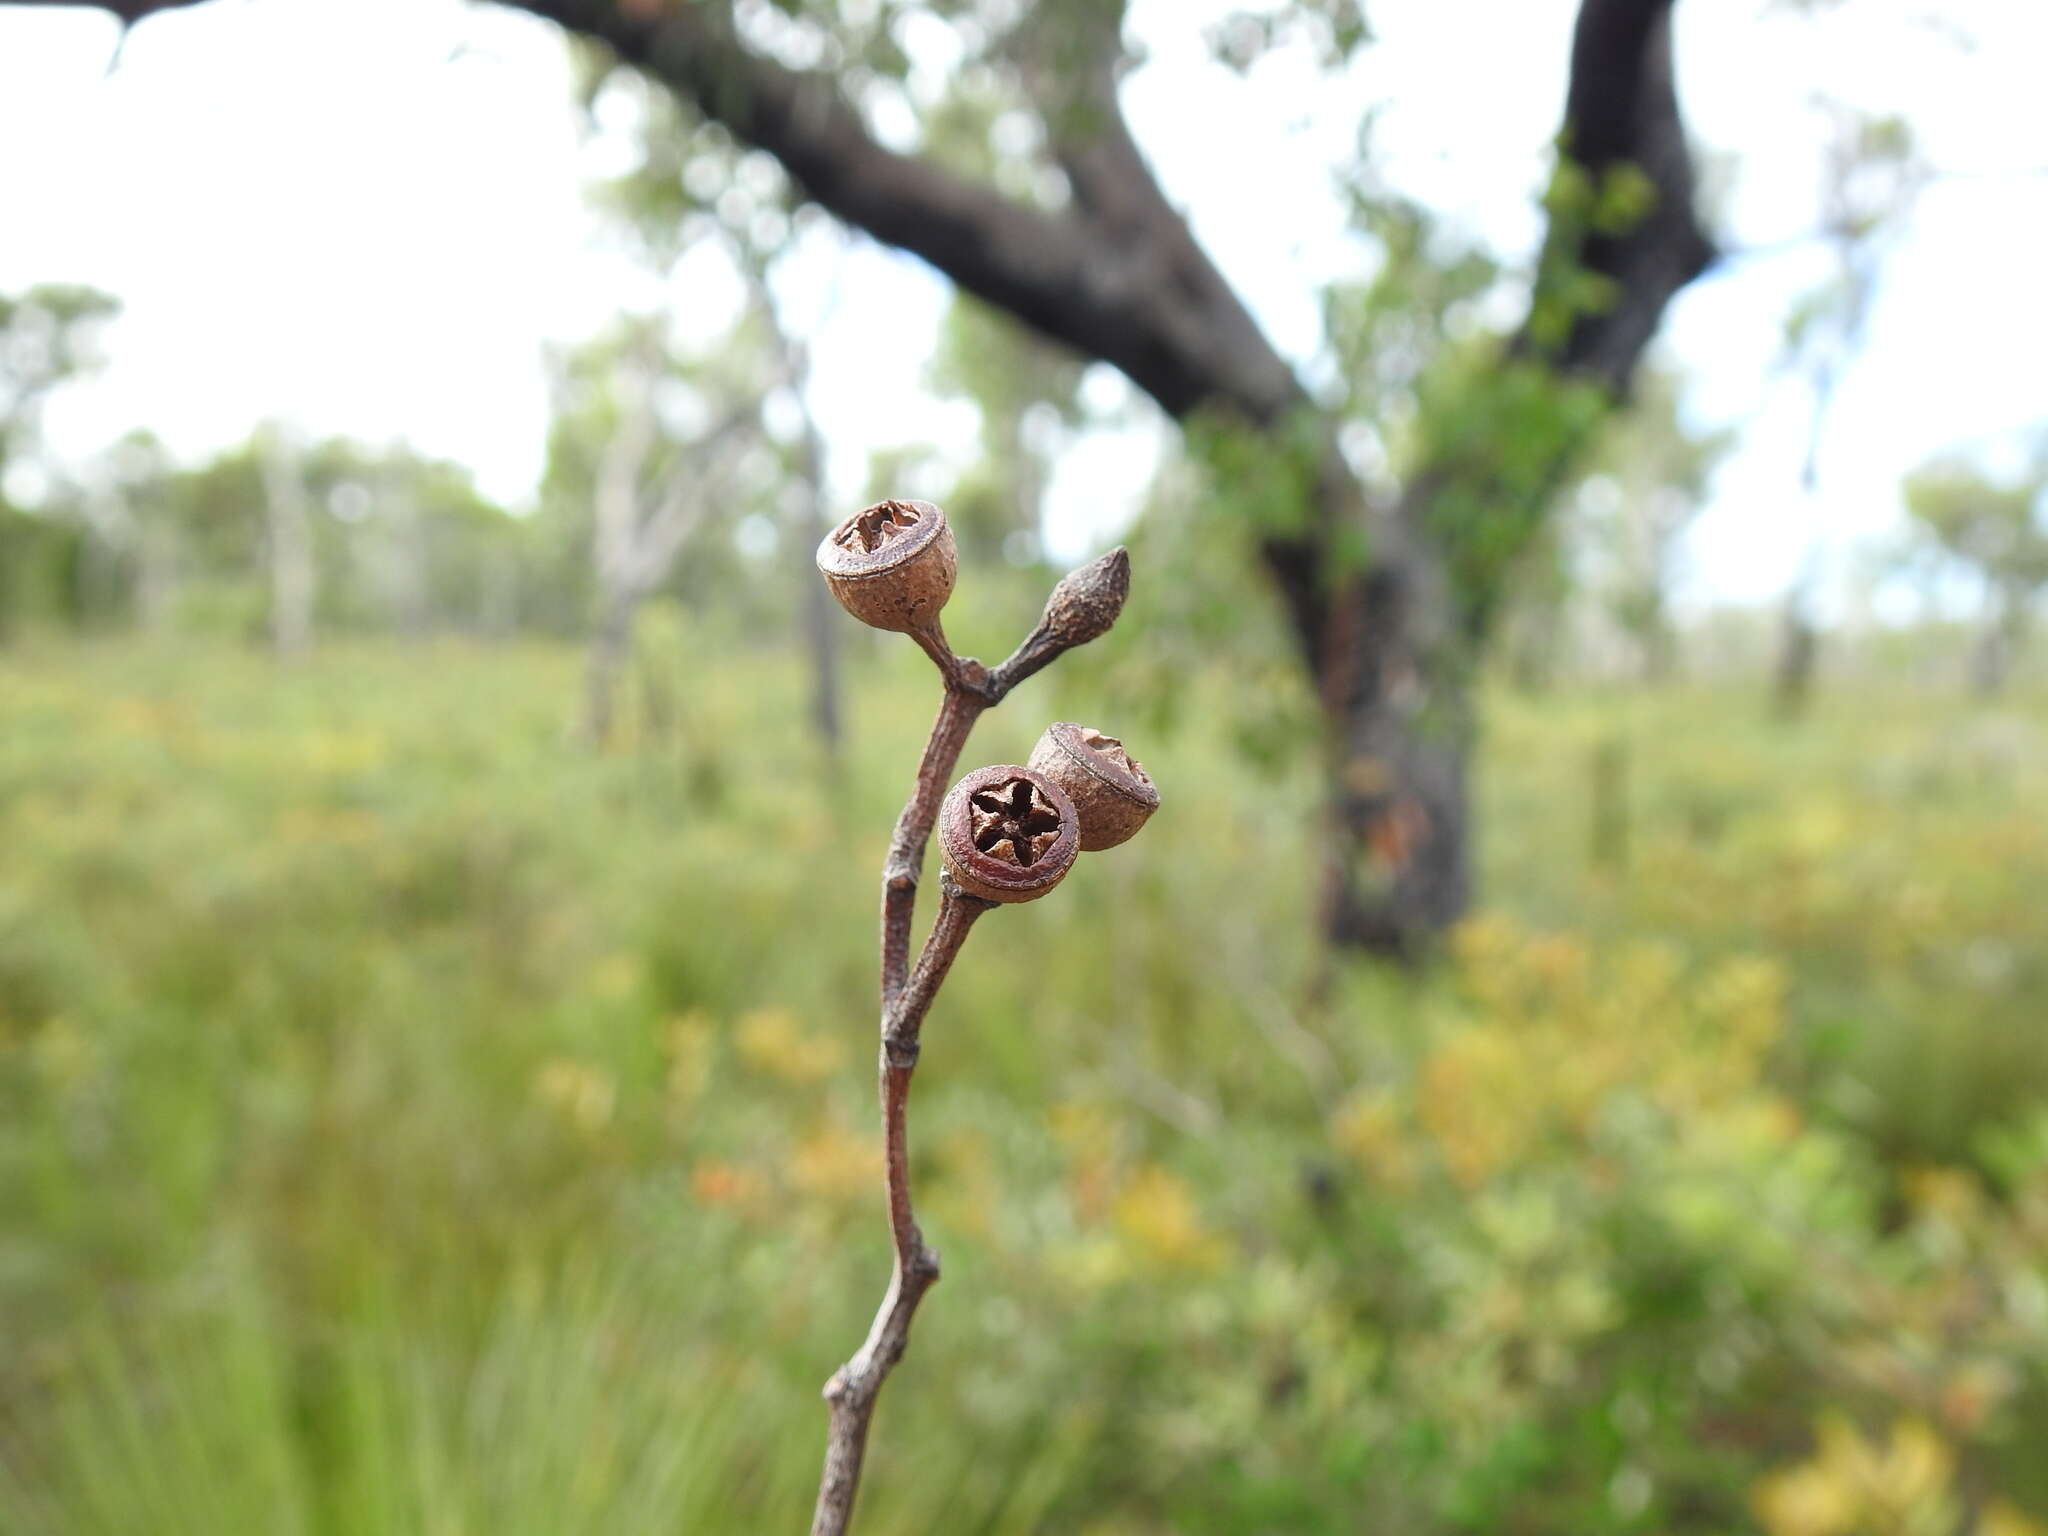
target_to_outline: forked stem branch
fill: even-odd
[[[912,792],[897,820],[883,869],[880,936],[881,1043],[879,1073],[885,1152],[885,1187],[894,1258],[891,1280],[863,1345],[825,1385],[831,1425],[811,1536],[844,1536],[850,1523],[876,1400],[883,1384],[904,1352],[916,1308],[939,1276],[939,1255],[925,1243],[914,1217],[908,1170],[907,1104],[923,1020],[974,922],[995,904],[962,892],[942,870],[940,910],[914,968],[909,965],[909,942],[920,875],[929,838],[965,743],[981,713],[1000,703],[1012,687],[1110,627],[1128,585],[1128,559],[1120,548],[1063,579],[1055,588],[1042,619],[1008,659],[993,670],[952,652],[936,619],[911,634],[941,674],[945,695],[920,759]]]

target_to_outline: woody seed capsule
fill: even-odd
[[[1005,904],[1033,900],[1050,892],[1072,867],[1080,847],[1080,828],[1074,805],[1056,783],[1027,767],[999,764],[970,772],[950,790],[940,809],[938,827],[943,863],[963,892],[983,900]]]
[[[1133,837],[1159,805],[1159,793],[1141,765],[1127,753],[1121,741],[1071,721],[1049,725],[1030,755],[1029,767],[1061,786],[1075,806],[1080,825],[1080,846],[1083,851],[1097,851],[1115,846]]]
[[[1094,561],[1067,574],[1053,588],[1039,624],[1068,648],[1084,644],[1107,632],[1120,613],[1129,593],[1130,571],[1128,552],[1120,545]]]
[[[934,623],[953,591],[958,561],[953,534],[942,509],[930,502],[892,499],[879,502],[844,520],[819,545],[815,561],[835,597],[851,615],[874,627],[906,634],[922,630]]]

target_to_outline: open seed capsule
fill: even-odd
[[[943,511],[933,503],[910,500],[884,500],[844,520],[819,545],[815,561],[835,597],[850,614],[873,627],[909,634],[934,622],[953,591],[958,567],[954,537]]]
[[[1030,755],[1029,766],[1061,787],[1074,805],[1080,822],[1080,848],[1085,851],[1097,851],[1115,846],[1132,838],[1159,805],[1159,793],[1142,766],[1128,755],[1121,741],[1089,727],[1061,721],[1048,727]]]
[[[944,864],[964,893],[989,901],[1008,904],[1033,900],[1050,892],[1072,867],[1080,849],[1080,827],[1074,805],[1056,783],[1031,768],[999,764],[970,772],[949,791],[940,810],[938,828]]]

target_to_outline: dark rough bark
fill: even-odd
[[[1670,28],[1673,0],[1583,0],[1575,30],[1566,117],[1560,140],[1565,153],[1598,178],[1619,165],[1633,165],[1647,175],[1657,194],[1647,216],[1622,233],[1588,233],[1578,247],[1579,264],[1613,282],[1617,299],[1607,308],[1578,317],[1556,362],[1562,371],[1594,381],[1617,393],[1625,392],[1670,299],[1710,264],[1715,251],[1695,218],[1695,177],[1675,92]],[[1518,345],[1532,345],[1526,330]]]
[[[749,50],[733,32],[727,7],[704,0],[516,0],[517,6],[605,44],[782,164],[809,198],[867,234],[920,256],[961,286],[1046,335],[1117,367],[1177,419],[1213,412],[1290,439],[1310,405],[1305,391],[1163,194],[1122,118],[1115,86],[1119,5],[1102,6],[1092,37],[1067,39],[1041,79],[1054,146],[1074,194],[1069,211],[1036,209],[876,142],[830,78],[788,69]],[[1262,551],[1327,712],[1331,802],[1328,919],[1336,939],[1404,952],[1457,919],[1470,899],[1467,763],[1472,740],[1471,673],[1491,612],[1491,593],[1463,567],[1475,513],[1533,529],[1545,493],[1568,472],[1584,434],[1559,434],[1541,464],[1492,465],[1466,441],[1425,466],[1397,507],[1372,507],[1332,446],[1325,455],[1319,490],[1292,532],[1267,540]],[[1712,252],[1693,215],[1693,176],[1672,82],[1669,0],[1583,0],[1575,30],[1563,149],[1596,179],[1624,163],[1642,170],[1656,194],[1646,217],[1618,232],[1554,223],[1544,272],[1589,271],[1609,280],[1611,302],[1571,317],[1559,336],[1534,322],[1548,296],[1542,291],[1506,359],[1620,397],[1672,294],[1706,266]],[[109,8],[130,19],[188,0],[129,0]],[[1361,569],[1341,553],[1362,526],[1371,552]]]
[[[1493,575],[1473,575],[1458,541],[1472,539],[1471,508],[1508,523],[1500,565],[1534,532],[1552,490],[1568,474],[1586,436],[1568,415],[1531,461],[1509,467],[1474,461],[1464,441],[1412,479],[1370,568],[1326,615],[1318,611],[1312,578],[1328,563],[1293,557],[1290,592],[1298,626],[1325,637],[1326,658],[1319,674],[1330,728],[1334,830],[1326,917],[1334,939],[1382,951],[1407,954],[1461,915],[1470,901],[1472,848],[1467,775],[1473,732],[1471,676],[1498,597]],[[1620,399],[1672,296],[1706,267],[1714,254],[1693,213],[1693,175],[1673,85],[1669,0],[1584,0],[1577,24],[1562,147],[1595,181],[1623,163],[1642,170],[1656,191],[1649,213],[1624,232],[1603,234],[1554,223],[1543,270],[1593,272],[1611,283],[1612,303],[1575,315],[1560,345],[1546,343],[1533,320],[1548,296],[1538,288],[1529,323],[1510,347],[1509,362],[1540,366],[1562,388],[1589,386],[1604,401]]]

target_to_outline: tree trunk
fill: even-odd
[[[1472,895],[1469,764],[1472,741],[1471,702],[1462,686],[1438,687],[1437,698],[1395,645],[1371,658],[1379,679],[1368,696],[1329,722],[1336,758],[1331,779],[1333,838],[1326,867],[1325,930],[1334,941],[1402,959],[1417,958],[1430,940],[1464,915]]]
[[[177,595],[177,553],[173,531],[161,516],[150,516],[138,520],[136,543],[135,607],[137,622],[145,633],[158,634],[169,628]]]
[[[1678,645],[1677,631],[1670,618],[1664,593],[1669,589],[1666,580],[1660,577],[1651,592],[1646,595],[1639,642],[1639,675],[1641,683],[1652,688],[1660,687],[1671,681],[1677,669]]]
[[[1470,693],[1470,650],[1457,620],[1449,568],[1424,528],[1435,481],[1425,475],[1378,529],[1376,557],[1324,605],[1277,549],[1267,552],[1316,680],[1325,722],[1325,761],[1329,800],[1322,909],[1326,933],[1334,942],[1410,959],[1467,910],[1472,890],[1468,765],[1474,726]],[[1341,527],[1365,517],[1363,493],[1331,456],[1326,462],[1321,497],[1325,522]]]
[[[484,562],[479,585],[476,623],[479,634],[495,640],[507,638],[514,633],[520,618],[520,569],[517,555],[508,549],[493,549],[482,557]]]
[[[810,672],[810,721],[828,766],[837,766],[843,742],[836,606],[818,575],[813,550],[824,534],[826,511],[826,447],[810,397],[811,365],[809,346],[788,334],[764,276],[756,281],[756,301],[768,322],[789,388],[800,410],[801,434],[798,445],[799,483],[792,491],[788,542],[798,590],[804,645]]]
[[[262,470],[264,483],[270,589],[270,637],[275,654],[286,659],[303,653],[311,641],[315,576],[309,499],[297,454],[280,429],[265,432]]]
[[[1994,621],[1981,630],[1973,647],[1970,672],[1973,693],[1981,699],[1994,698],[2003,691],[2009,668],[2009,647],[2003,622]]]
[[[424,517],[412,489],[405,486],[382,487],[389,526],[384,530],[382,555],[386,600],[395,626],[408,640],[425,636],[430,626],[430,592]]]
[[[1819,653],[1819,634],[1811,616],[1808,600],[1802,587],[1796,587],[1787,597],[1783,612],[1779,653],[1773,681],[1773,712],[1780,721],[1793,722],[1803,717],[1809,701]]]
[[[633,627],[639,597],[629,589],[615,588],[605,591],[592,635],[586,668],[582,738],[589,746],[607,747],[613,739],[619,683],[632,653]]]
[[[1993,590],[1989,598],[1991,613],[1972,650],[1970,674],[1973,692],[1981,699],[1994,698],[2003,692],[2009,678],[2012,664],[2024,631],[2026,604],[2025,593],[2001,589]]]
[[[796,518],[793,564],[797,566],[803,631],[810,672],[810,717],[814,732],[829,764],[838,764],[844,737],[840,693],[837,610],[824,583],[818,577],[812,549],[822,535],[823,490],[815,470],[798,502],[800,510]],[[822,462],[815,446],[806,448],[807,461]],[[806,406],[807,440],[817,436]]]
[[[1708,265],[1713,251],[1694,219],[1692,169],[1673,89],[1668,0],[1584,0],[1575,32],[1565,134],[1571,166],[1597,188],[1622,165],[1642,172],[1657,193],[1648,211],[1625,231],[1601,231],[1563,214],[1553,220],[1528,319],[1498,366],[1438,422],[1427,422],[1424,461],[1395,508],[1373,510],[1333,448],[1326,449],[1309,533],[1267,543],[1267,564],[1282,592],[1324,705],[1331,804],[1324,913],[1332,941],[1407,958],[1464,915],[1473,891],[1469,790],[1476,670],[1514,562],[1540,529],[1550,501],[1605,412],[1620,402],[1672,296]],[[1612,296],[1599,308],[1559,309],[1587,272],[1607,279]],[[1361,571],[1345,578],[1343,552],[1362,530],[1370,551]]]
[[[581,737],[588,746],[603,748],[612,743],[618,687],[632,650],[633,622],[643,587],[639,580],[647,531],[642,482],[658,435],[651,405],[651,367],[621,369],[622,418],[602,451],[593,490],[592,566],[597,588],[597,602],[587,662]]]

